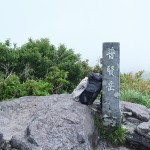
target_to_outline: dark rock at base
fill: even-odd
[[[150,150],[150,140],[143,136],[141,136],[135,132],[131,133],[133,134],[128,133],[127,136],[127,146],[135,150]]]

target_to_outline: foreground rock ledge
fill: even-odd
[[[87,106],[79,103],[72,100],[72,96],[68,94],[62,94],[64,95],[40,96],[30,96],[24,97],[11,101],[4,102],[0,102],[0,150],[93,150],[94,147],[97,150],[127,150],[127,147],[113,147],[105,141],[99,140],[98,142],[98,132],[94,124],[93,111]],[[127,139],[131,147],[138,150],[149,150],[150,146],[150,110],[145,107],[140,105],[127,102],[122,102],[121,107],[125,117],[123,121],[124,126],[128,129]],[[95,103],[95,109],[97,106]]]
[[[22,97],[13,101],[3,102],[0,103],[0,149],[9,149],[13,148],[21,150],[91,150],[94,145],[96,133],[96,129],[94,125],[93,117],[92,113],[88,107],[79,103],[73,101],[70,95],[65,95],[39,96]]]
[[[128,130],[127,135],[127,139],[128,145],[131,148],[138,150],[150,150],[150,109],[148,109],[144,106],[138,104],[127,102],[121,102],[122,112],[124,113],[124,117],[125,117],[122,123]]]

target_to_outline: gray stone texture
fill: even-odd
[[[34,97],[36,96],[28,97],[23,97],[12,101],[4,102],[0,102],[0,149],[6,149],[10,150],[12,147],[18,150],[92,150],[95,144],[97,137],[96,127],[94,125],[93,114],[90,108],[77,102],[73,101],[71,95],[55,95],[51,96],[46,96]]]
[[[127,142],[128,146],[134,149],[139,150],[149,150],[150,148],[150,113],[149,109],[148,109],[144,106],[137,104],[129,102],[121,102],[121,107],[124,118],[122,123],[125,128],[127,128],[127,135],[126,133],[127,138]],[[129,112],[132,115],[128,115]]]
[[[138,133],[139,134],[144,136],[150,139],[150,121],[146,122],[144,122],[138,125],[136,130]]]
[[[102,91],[102,114],[103,122],[104,126],[112,127],[116,127],[120,124],[121,118],[121,113],[119,105],[120,87],[120,67],[119,69],[120,63],[120,44],[118,43],[103,43],[103,51],[102,72],[103,76]]]
[[[115,147],[110,144],[109,143],[105,141],[103,141],[99,142],[99,143],[96,150],[131,150],[128,148],[123,146]]]
[[[99,104],[93,104],[94,110],[87,106],[83,105],[78,102],[73,101],[72,97],[68,93],[63,95],[42,96],[36,97],[37,96],[24,97],[11,101],[4,102],[0,102],[0,150],[65,150],[93,150],[94,146],[96,150],[129,150],[125,147],[114,147],[109,143],[101,139],[98,133],[97,129],[94,124],[94,119],[93,115],[95,111],[100,109]],[[140,118],[132,112],[135,112],[134,108],[138,106],[139,107],[138,111],[143,112],[143,107],[140,105],[127,102],[121,102],[121,106],[124,117],[122,124],[128,129],[127,138],[127,146],[131,147],[137,150],[150,150],[149,126],[150,120],[146,121],[142,121],[142,119],[145,114],[144,112]],[[144,111],[150,113],[148,109],[144,107],[145,110]],[[126,109],[129,107],[130,109]]]
[[[123,111],[131,112],[134,117],[142,121],[146,121],[150,120],[150,113],[149,108],[148,110],[145,106],[129,102],[122,102],[122,105],[121,106]]]

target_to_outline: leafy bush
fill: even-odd
[[[13,74],[14,75],[11,75],[2,81],[0,83],[0,101],[3,100],[15,98],[23,96],[31,96],[29,95],[38,96],[45,96],[51,94],[53,89],[53,85],[45,81],[39,80],[40,81],[31,80],[27,80],[25,83],[21,84],[17,75]]]
[[[67,49],[66,45],[60,44],[60,46],[56,48],[54,45],[50,43],[49,39],[46,38],[42,38],[38,40],[33,40],[30,38],[27,43],[23,44],[21,47],[17,47],[16,44],[12,48],[10,40],[7,40],[3,43],[0,42],[0,70],[2,74],[3,74],[5,79],[11,74],[14,73],[19,77],[21,83],[23,83],[27,81],[28,80],[33,80],[37,81],[40,80],[44,80],[47,76],[48,75],[52,73],[53,75],[51,68],[55,68],[68,75],[65,79],[61,77],[58,77],[59,79],[62,78],[61,83],[66,81],[69,83],[63,83],[63,86],[61,86],[61,90],[55,89],[55,87],[59,87],[56,85],[54,85],[54,93],[59,93],[63,91],[68,92],[72,92],[72,91],[82,78],[84,78],[85,72],[87,73],[88,67],[90,70],[91,66],[90,68],[87,62],[86,67],[82,67],[84,66],[82,62],[79,54],[75,54],[73,50],[71,49]]]
[[[0,96],[0,100],[7,99],[16,98],[14,97],[18,97],[22,96],[20,94],[21,84],[19,80],[19,77],[17,75],[13,74],[13,75],[8,76],[6,79],[0,82],[0,94],[1,92]]]
[[[50,92],[51,94],[52,88],[53,86],[47,82],[39,81],[32,80],[28,80],[23,84],[22,85],[22,90],[23,88],[22,96],[26,96],[25,95],[29,96],[33,95],[34,96],[45,96],[49,95]]]
[[[69,83],[69,81],[67,81],[68,74],[69,73],[63,70],[61,70],[57,67],[52,67],[51,66],[50,71],[46,77],[45,82],[46,80],[49,84],[53,85],[53,87],[51,93],[56,94],[58,94],[63,93],[67,91],[67,86]]]

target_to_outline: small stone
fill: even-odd
[[[85,141],[82,135],[80,134],[78,134],[77,138],[79,143],[83,144]]]
[[[144,122],[138,125],[136,130],[138,134],[139,133],[141,135],[148,137],[150,140],[150,121],[148,122]]]
[[[128,116],[132,116],[132,112],[124,112],[126,111],[122,112],[124,115]]]

